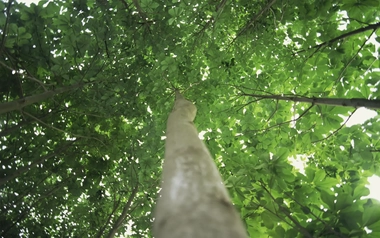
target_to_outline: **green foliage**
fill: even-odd
[[[374,0],[277,1],[266,10],[267,1],[166,1],[146,0],[128,1],[81,0],[77,1],[44,1],[30,6],[0,1],[0,92],[2,104],[70,86],[70,90],[17,110],[0,115],[1,139],[0,210],[0,236],[13,237],[23,234],[27,237],[105,237],[116,229],[119,236],[127,231],[129,224],[134,237],[150,237],[151,212],[157,196],[164,148],[164,130],[174,97],[172,87],[180,88],[198,107],[196,123],[200,131],[205,131],[205,142],[213,155],[237,208],[241,213],[251,237],[380,237],[380,203],[374,199],[362,198],[368,195],[367,178],[375,174],[380,175],[379,115],[360,125],[346,127],[342,118],[350,115],[355,109],[250,97],[245,94],[279,95],[316,97],[379,99],[378,81],[380,64],[377,58],[378,48],[369,38],[380,41],[373,31],[379,28],[379,2]],[[306,164],[305,173],[301,173],[289,162],[291,158],[302,158]]]

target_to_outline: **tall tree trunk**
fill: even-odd
[[[196,115],[196,108],[191,102],[187,100],[178,92],[176,92],[176,98],[174,107],[168,118],[167,125],[165,151],[165,159],[163,167],[162,189],[155,210],[155,220],[153,224],[153,234],[155,238],[240,238],[247,237],[246,231],[238,213],[233,206],[230,199],[217,168],[213,161],[209,152],[203,142],[199,139],[197,130],[194,125],[193,121]]]

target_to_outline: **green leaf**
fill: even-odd
[[[347,95],[347,97],[352,98],[367,98],[362,94],[364,93],[354,90],[350,91],[349,91]]]
[[[168,12],[171,16],[176,17],[176,13],[177,13],[175,9],[176,8],[171,8],[171,10],[170,8]]]
[[[357,186],[354,191],[353,198],[355,199],[359,199],[364,196],[368,196],[370,194],[370,190],[367,187],[363,186]]]
[[[324,179],[326,175],[324,171],[322,170],[317,170],[316,172],[313,180],[315,184],[322,182]]]
[[[321,191],[320,192],[320,196],[322,201],[327,205],[330,210],[335,210],[335,202],[334,202],[336,198],[334,198],[336,197],[323,190]]]
[[[309,214],[311,212],[310,208],[309,208],[305,206],[303,206],[302,208],[301,206],[301,210],[306,214]]]
[[[263,224],[264,222],[265,227],[267,227],[269,229],[273,229],[274,225],[274,223],[272,219],[272,214],[271,214],[267,211],[263,211],[265,212],[261,213],[261,217]]]
[[[17,34],[18,32],[18,28],[17,24],[13,23],[10,23],[9,26],[9,32],[12,34]]]
[[[286,183],[283,179],[277,179],[276,181],[278,185],[281,189],[281,190],[285,191],[289,188],[288,187]]]
[[[363,225],[366,226],[370,226],[375,223],[379,223],[380,219],[380,206],[378,202],[376,203],[375,203],[367,205],[364,206],[363,218]],[[369,200],[370,202],[370,199]]]
[[[277,226],[275,229],[276,232],[278,237],[284,237],[285,233],[284,227],[283,229],[281,226]]]
[[[365,0],[364,2],[363,0],[363,5],[364,5],[372,7],[380,7],[380,5],[379,1],[373,0]]]
[[[289,149],[287,148],[281,147],[283,148],[278,148],[278,151],[275,156],[274,161],[278,160],[279,161],[287,161],[287,160],[289,153]]]
[[[330,189],[336,186],[339,182],[338,180],[333,178],[327,177],[321,181],[317,181],[316,179],[315,183],[316,187],[320,189],[326,189],[324,190]]]
[[[305,171],[307,179],[309,180],[307,181],[313,181],[314,179],[315,174],[315,170],[314,169],[310,167],[306,167]]]
[[[344,194],[339,194],[336,199],[337,199],[336,204],[336,210],[338,210],[338,211],[346,208],[352,204],[353,200],[352,196],[351,196],[348,194],[342,193]]]
[[[380,221],[377,221],[371,225],[368,226],[368,228],[372,231],[371,234],[375,235],[373,236],[374,238],[378,236],[380,233]]]

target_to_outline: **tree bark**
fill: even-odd
[[[178,92],[176,92],[176,98],[173,110],[170,114],[167,123],[165,150],[165,158],[163,167],[162,188],[155,210],[155,219],[153,225],[153,234],[155,238],[212,238],[216,237],[221,238],[240,238],[247,237],[246,231],[238,213],[233,206],[218,170],[208,150],[203,142],[199,139],[197,130],[194,125],[193,121],[196,115],[196,108],[191,102],[187,100]]]
[[[75,89],[79,88],[84,85],[82,84],[74,84],[76,85],[68,86],[52,90],[46,91],[42,93],[35,95],[25,97],[14,101],[2,103],[0,105],[0,114],[1,114],[16,110],[20,110],[24,107],[38,102],[41,102],[58,94],[69,91]]]

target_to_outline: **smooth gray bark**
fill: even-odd
[[[174,109],[170,114],[167,123],[165,151],[165,158],[163,168],[162,187],[155,211],[155,220],[153,224],[153,234],[155,238],[244,238],[248,236],[238,213],[232,204],[217,168],[208,150],[202,141],[198,138],[198,133],[193,123],[196,113],[196,108],[191,102],[187,100],[177,91]]]

